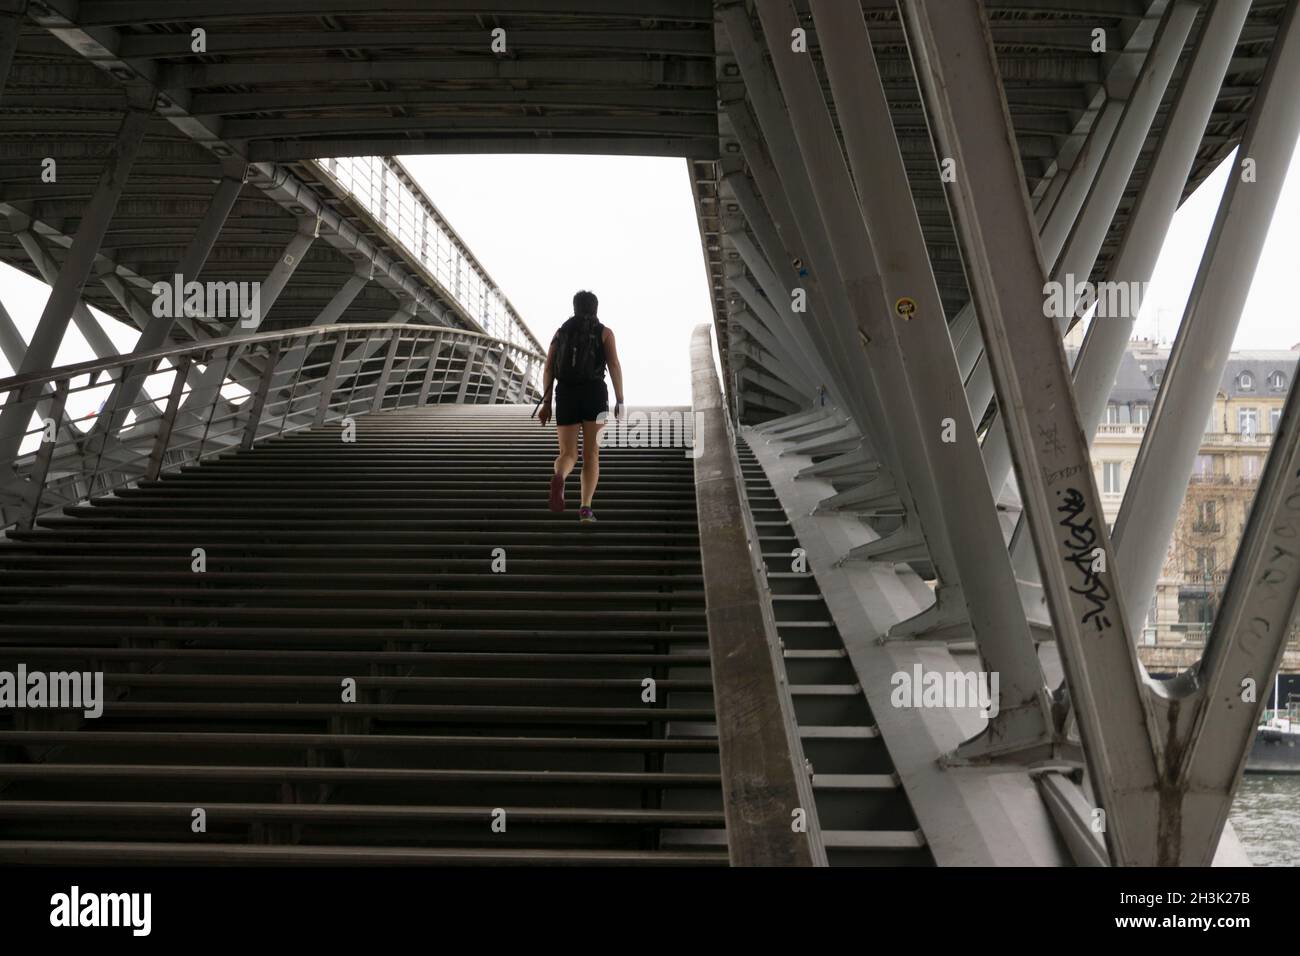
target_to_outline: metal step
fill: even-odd
[[[0,543],[0,667],[105,672],[102,713],[0,710],[0,861],[53,864],[724,865],[727,861],[692,463],[677,449],[604,449],[595,528],[577,524],[577,476],[568,483],[568,512],[552,514],[546,506],[555,435],[529,419],[531,406],[428,406],[359,418],[356,442],[343,443],[337,426],[290,434],[64,510]],[[195,807],[206,811],[207,833],[190,829]],[[206,570],[193,571],[194,548],[203,548]],[[490,826],[497,810],[508,820],[504,833]]]
[[[791,554],[799,543],[759,464],[741,438],[738,451],[755,522],[758,527],[778,632],[782,641],[782,658],[803,754],[812,772],[812,784],[823,842],[830,865],[934,865],[931,856],[857,678],[845,646],[824,603],[812,569],[795,571]]]

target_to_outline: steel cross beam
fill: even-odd
[[[1104,100],[1097,109],[1083,144],[1073,157],[1067,170],[1052,177],[1049,184],[1035,200],[1034,214],[1045,259],[1050,266],[1056,263],[1102,173],[1102,164],[1111,157],[1111,145],[1122,118],[1127,111],[1128,98],[1141,95],[1141,71],[1151,59],[1154,40],[1144,51],[1141,38],[1159,29],[1158,25],[1139,23],[1104,78]],[[972,305],[968,303],[952,321],[963,376],[970,377],[974,369],[979,373],[968,381],[972,416],[982,420],[993,394],[986,363],[981,361],[982,351]],[[1152,11],[1168,9],[1164,0],[1149,4]],[[1131,80],[1124,75],[1130,68],[1137,76]],[[1128,67],[1133,60],[1140,60],[1141,67]],[[1001,483],[995,482],[995,495],[1000,491]],[[1009,463],[999,467],[1009,470]]]
[[[227,176],[220,182],[190,242],[174,270],[181,284],[197,278],[231,211],[243,185],[241,177]],[[99,420],[93,430],[111,441],[117,438],[131,407],[137,400],[151,369],[146,366],[135,366],[126,370],[123,379],[106,400],[105,407],[114,410],[109,417]],[[138,352],[155,350],[164,344],[180,316],[150,314],[133,349]],[[119,288],[123,297],[132,294],[114,278],[117,289],[110,285],[110,290],[117,298]],[[122,303],[130,312],[129,303]]]
[[[1240,34],[1252,6],[1251,0],[1218,0],[1207,13],[1164,130],[1130,215],[1130,222],[1106,278],[1112,281],[1149,281],[1181,198]],[[1135,316],[1091,323],[1074,367],[1074,387],[1085,435],[1092,436],[1101,420],[1117,372],[1129,342]]]
[[[17,46],[23,12],[26,5],[26,0],[15,3],[9,0],[0,6],[0,101],[2,101],[6,82],[12,65]]]
[[[739,294],[751,312],[784,347],[788,355],[798,356],[792,369],[800,374],[810,394],[815,391],[815,382],[824,381],[829,375],[818,357],[807,358],[778,312],[785,299],[768,292],[766,299],[743,274],[726,275],[727,284]],[[751,241],[741,233],[729,233],[726,238],[734,245],[751,272],[770,289],[776,291],[771,284],[774,278]]]
[[[1054,268],[1049,270],[1053,280],[1066,285],[1072,302],[1075,282],[1088,279],[1161,102],[1200,7],[1186,0],[1173,0],[1158,27],[1155,41],[1144,63],[1132,95],[1124,105],[1122,115],[1091,188]],[[993,422],[983,445],[988,473],[996,495],[1000,493],[1012,469],[1005,428],[996,409]],[[1060,335],[1065,335],[1074,316],[1065,310],[1054,318]],[[1130,310],[1136,315],[1138,304],[1130,302]]]
[[[193,141],[225,162],[247,162],[249,144],[222,137],[221,117],[196,113],[189,106],[194,94],[177,78],[207,67],[163,68],[156,62],[128,57],[121,49],[129,38],[114,26],[83,26],[80,22],[86,11],[73,0],[48,0],[27,13],[29,20],[43,27],[87,62],[120,81],[126,75],[128,90],[147,88],[166,109],[160,115]],[[478,326],[477,320],[445,289],[413,272],[359,232],[347,217],[284,167],[271,162],[249,163],[247,181],[283,208],[292,210],[303,218],[319,220],[327,242],[354,260],[357,254],[374,264],[373,276],[395,295],[409,294],[431,312],[441,311],[436,304],[444,299],[470,329]],[[294,146],[300,154],[288,157],[295,161],[308,158],[301,153],[306,144]],[[283,67],[273,67],[272,73],[282,78]],[[420,69],[427,79],[427,67]]]
[[[1122,108],[1118,102],[1108,99],[1099,112],[1087,136],[1085,144],[1067,172],[1061,176],[1062,186],[1049,203],[1047,196],[1035,210],[1035,220],[1045,258],[1055,262],[1076,219],[1086,196],[1097,176],[1107,147],[1119,121]],[[961,332],[958,348],[962,373],[966,378],[972,417],[981,420],[992,396],[992,386],[987,373],[973,303],[969,303],[958,312],[951,325]]]
[[[1015,469],[1041,566],[1040,570],[1094,791],[1106,816],[1106,839],[1114,863],[1156,862],[1159,775],[1149,735],[1155,728],[1142,689],[1141,668],[1125,627],[1110,546],[1086,442],[1079,427],[1063,348],[1054,324],[1042,319],[1041,293],[1045,272],[986,19],[978,0],[898,0],[935,138],[956,164],[956,181],[946,186],[1000,407],[1005,410]]]
[[[758,360],[765,372],[783,381],[797,397],[795,404],[801,407],[809,405],[806,383],[808,379],[798,372],[799,366],[774,337],[772,332],[750,311],[743,309],[732,309],[729,313],[729,321],[740,331],[732,330],[732,334],[742,334],[761,355],[770,357],[769,361]]]
[[[48,298],[18,373],[23,374],[51,367],[87,280],[143,138],[151,113],[144,108],[138,91],[132,91],[130,107],[124,117],[94,193],[83,214],[71,247]],[[16,401],[0,409],[0,468],[8,468],[15,459],[34,406],[33,401]]]
[[[0,300],[0,354],[4,355],[11,368],[16,369],[21,366],[27,347],[25,340],[4,305]],[[43,420],[49,417],[51,409],[51,400],[55,394],[55,388],[47,383],[42,389],[42,397],[36,407],[38,418]],[[60,441],[67,440],[69,423],[62,419],[56,419]]]
[[[119,350],[114,344],[96,318],[79,297],[72,311],[72,320],[96,356],[100,358],[105,358],[119,354]],[[52,288],[56,285],[61,271],[57,263],[29,227],[15,230],[15,237],[45,283]]]
[[[780,278],[783,273],[791,279],[799,278],[793,268],[779,269],[778,263],[793,263],[793,257],[782,241],[780,231],[749,178],[740,171],[724,174],[722,181],[731,192],[769,268],[776,278],[776,285],[783,290],[787,300],[794,290],[791,283]],[[791,342],[799,342],[798,352],[807,366],[817,368],[816,376],[808,378],[806,385],[815,393],[818,385],[825,385],[831,397],[843,408],[846,404],[837,384],[820,358],[805,326],[797,326],[790,330]],[[812,296],[816,308],[823,309],[828,305],[814,282]],[[808,323],[816,323],[818,313],[813,312]],[[743,256],[744,250],[737,246]],[[750,151],[756,147],[751,143]]]
[[[787,110],[744,5],[720,6],[719,13],[738,64],[753,113],[743,98],[723,103],[747,163],[790,259],[802,262],[808,275],[800,276],[800,285],[807,290],[812,312],[823,321],[806,324],[807,332],[835,380],[837,393],[845,397],[845,410],[866,436],[888,470],[897,469],[888,420],[873,371],[862,357],[861,332],[851,327],[851,310],[843,286],[835,279],[835,264],[795,137],[791,132]],[[793,315],[782,309],[778,314],[793,322]]]
[[[315,237],[311,229],[304,223],[289,241],[263,282],[259,299],[260,313],[256,318],[259,325],[271,308],[313,242]],[[213,361],[192,381],[189,395],[181,405],[180,412],[182,416],[192,416],[195,409],[202,410],[217,399],[226,376],[226,366]],[[243,320],[236,317],[227,333],[226,338],[234,338],[247,333],[247,328],[241,328]],[[214,344],[222,340],[214,339]]]
[[[840,271],[853,294],[856,319],[870,339],[882,383],[910,402],[914,414],[905,418],[893,417],[896,442],[919,474],[907,474],[921,512],[921,529],[927,540],[947,540],[985,667],[1000,674],[1001,708],[979,740],[962,748],[966,756],[1050,754],[1052,727],[1042,674],[1025,616],[1021,614],[1017,588],[965,399],[941,301],[889,115],[889,109],[862,13],[854,6],[813,1],[812,8],[861,207],[853,209],[854,187],[841,154],[810,56],[792,51],[788,40],[799,23],[788,0],[758,0],[757,6],[796,131],[834,247]],[[911,302],[912,311],[898,311],[903,302]],[[953,442],[943,440],[950,424]]]
[[[1170,114],[1106,279],[1111,281],[1139,283],[1142,288],[1149,281],[1181,198],[1240,34],[1250,10],[1252,0],[1220,0],[1207,13]],[[1074,389],[1084,433],[1093,442],[1127,346],[1137,313],[1126,316],[1107,316],[1104,321],[1092,321],[1073,369]],[[1011,544],[1017,573],[1029,580],[1037,577],[1036,559],[1021,521]],[[1133,635],[1140,633],[1147,605],[1140,586],[1131,588],[1129,628]],[[1135,551],[1158,550],[1163,557],[1168,538],[1130,537]],[[1116,534],[1115,543],[1121,566],[1127,568],[1133,559],[1127,555],[1124,541]],[[1158,479],[1164,484],[1168,474],[1161,474]],[[1135,564],[1146,566],[1140,556]]]
[[[949,191],[1001,407],[1006,410],[1013,455],[1093,789],[1106,815],[1106,840],[1112,864],[1208,865],[1214,855],[1262,704],[1246,692],[1276,671],[1300,592],[1300,390],[1293,391],[1233,573],[1223,611],[1199,672],[1158,686],[1146,680],[1127,632],[1114,564],[1060,341],[1050,323],[1032,320],[1011,328],[1010,316],[1033,315],[1043,271],[995,63],[982,8],[975,0],[939,4],[932,0],[898,0],[936,137],[958,162],[958,178]],[[1277,139],[1265,138],[1263,155],[1277,159],[1271,148],[1299,132],[1270,111],[1300,71],[1300,0],[1290,0],[1251,123],[1265,122]]]
[[[1160,570],[1220,380],[1300,132],[1300,37],[1295,0],[1291,0],[1284,16],[1239,149],[1237,174],[1229,177],[1119,515],[1113,533],[1133,601],[1128,620],[1141,623],[1146,602],[1155,589]],[[1255,178],[1246,183],[1240,167],[1243,159],[1254,161]]]
[[[1169,840],[1180,840],[1179,860],[1209,862],[1222,832],[1268,697],[1267,689],[1282,662],[1290,629],[1300,603],[1300,388],[1293,382],[1279,427],[1204,655],[1198,667],[1195,710],[1165,698],[1157,702],[1165,722],[1181,731],[1178,744],[1185,747],[1176,765],[1174,783],[1183,797],[1178,829],[1170,828]],[[1259,689],[1252,707],[1244,691],[1247,686]],[[1295,8],[1292,4],[1291,21],[1294,35]]]
[[[752,359],[764,374],[775,378],[789,390],[789,400],[798,407],[805,408],[815,405],[806,384],[807,380],[795,371],[798,367],[754,313],[742,308],[728,311],[729,334],[739,338],[745,347],[745,355]]]

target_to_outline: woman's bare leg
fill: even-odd
[[[579,425],[571,425],[557,426],[557,433],[559,448],[559,454],[554,463],[554,473],[564,478],[568,476],[575,466],[578,456],[578,445],[577,440]]]
[[[583,462],[581,474],[581,506],[590,508],[599,478],[599,432],[604,423],[595,421],[582,422],[582,454]]]
[[[574,467],[577,459],[577,425],[556,426],[560,453],[553,462],[553,474],[549,483],[549,491],[548,506],[552,512],[561,512],[565,509],[564,494],[564,486],[565,480]]]

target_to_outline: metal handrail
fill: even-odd
[[[319,326],[308,326],[215,339],[76,363],[44,371],[15,375],[0,379],[0,393],[10,392],[28,385],[53,383],[59,379],[114,370],[126,366],[229,346],[239,347],[277,339],[314,337],[343,330],[391,331],[398,327],[390,323],[344,323]],[[513,343],[471,330],[451,329],[447,327],[406,325],[399,327],[406,331],[424,331],[431,334],[452,331],[468,337],[475,337],[488,342],[500,342],[533,357],[544,361],[545,356]]]
[[[336,184],[340,190],[357,201],[378,227],[394,240],[441,285],[443,291],[491,335],[541,349],[540,343],[458,234],[418,186],[400,161],[391,157],[365,156],[328,158],[310,161]]]
[[[4,429],[0,431],[0,529],[30,529],[39,516],[229,451],[306,428],[352,419],[365,413],[440,402],[499,403],[536,401],[544,355],[479,332],[445,327],[387,323],[365,323],[307,327],[234,336],[95,360],[0,379]],[[90,428],[80,428],[69,413],[69,399],[93,397],[96,389],[109,391]]]
[[[804,757],[767,580],[759,535],[751,514],[732,428],[713,360],[711,325],[700,325],[692,333],[691,346],[694,461],[704,587],[729,854],[733,865],[827,865],[809,764]],[[801,835],[790,825],[794,810],[803,809],[807,829]]]

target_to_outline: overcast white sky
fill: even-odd
[[[587,288],[598,295],[600,319],[614,330],[624,374],[625,400],[629,405],[690,404],[689,337],[695,325],[713,322],[708,285],[686,161],[674,158],[536,155],[449,156],[402,157],[404,164],[472,250],[545,348],[557,326],[572,314],[572,294]]]
[[[404,162],[545,345],[557,325],[570,314],[572,293],[586,287],[600,296],[600,317],[616,331],[625,374],[626,401],[631,404],[689,404],[689,333],[697,324],[711,321],[708,287],[685,160],[664,158],[517,155],[409,156]],[[1300,239],[1300,153],[1293,162],[1236,340],[1236,348],[1289,348],[1300,342],[1300,310],[1293,290]],[[1164,247],[1136,331],[1172,343],[1231,163],[1229,159],[1180,210]],[[0,264],[0,297],[25,336],[29,339],[49,291],[46,286]],[[60,365],[93,357],[73,326],[59,354]],[[110,335],[123,350],[131,348],[137,333],[109,321]],[[0,376],[12,373],[0,357]]]

